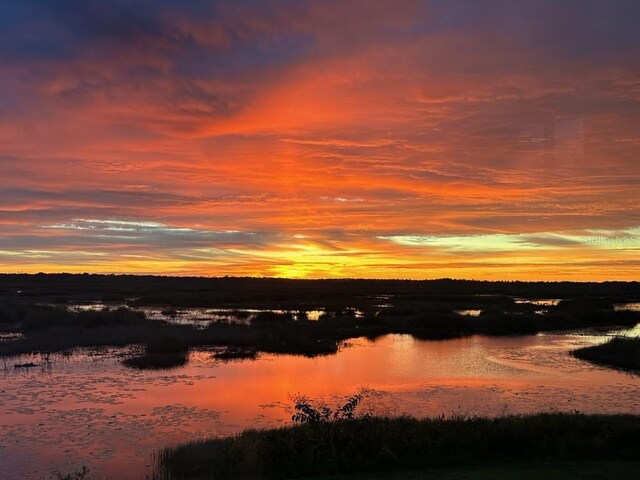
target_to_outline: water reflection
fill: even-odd
[[[527,304],[541,306],[558,306],[562,299],[538,299],[518,298],[514,298],[514,303],[519,304]]]
[[[639,311],[640,313],[640,303],[627,303],[623,304],[620,304],[614,305],[614,310],[619,311]]]
[[[215,435],[226,435],[250,427],[267,427],[289,423],[291,396],[299,392],[332,403],[365,387],[371,389],[362,408],[379,414],[429,416],[459,412],[488,415],[555,410],[594,412],[640,412],[640,379],[617,371],[597,367],[568,356],[569,350],[607,340],[604,334],[543,334],[518,337],[473,337],[444,341],[419,341],[407,335],[388,335],[374,342],[363,339],[354,340],[337,355],[313,358],[261,354],[256,361],[223,363],[214,360],[210,351],[194,351],[187,366],[168,372],[131,371],[119,364],[122,357],[132,353],[130,349],[106,349],[69,356],[52,356],[47,363],[41,355],[14,357],[0,374],[0,479],[38,479],[54,470],[70,471],[83,464],[90,466],[95,474],[121,479],[143,478],[149,467],[153,450],[173,443]],[[37,363],[37,368],[14,369],[11,363]]]
[[[162,321],[173,324],[193,326],[197,328],[205,328],[216,322],[226,322],[242,324],[249,324],[258,315],[262,313],[271,313],[279,315],[291,314],[292,319],[316,321],[326,312],[322,309],[306,310],[254,309],[212,308],[190,307],[175,309],[164,306],[133,306],[123,303],[118,304],[98,302],[66,305],[69,310],[78,312],[85,311],[98,311],[109,309],[125,308],[144,313],[147,319]],[[356,316],[364,314],[360,311],[355,310]]]
[[[23,333],[17,332],[0,332],[0,342],[6,342],[18,340],[24,337]]]

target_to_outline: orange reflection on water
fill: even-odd
[[[91,466],[94,473],[125,479],[141,478],[151,468],[153,451],[169,445],[198,438],[236,433],[247,427],[266,428],[290,423],[292,397],[299,393],[333,406],[364,387],[368,388],[361,410],[386,415],[410,414],[421,417],[455,413],[490,415],[542,411],[627,412],[640,413],[640,378],[589,365],[566,354],[570,349],[604,340],[601,336],[569,335],[548,335],[497,338],[474,337],[445,341],[418,341],[409,336],[390,335],[373,342],[358,338],[336,355],[316,358],[293,356],[262,355],[258,360],[224,363],[212,360],[210,351],[193,352],[187,367],[165,372],[131,371],[120,365],[118,352],[58,358],[52,365],[25,371],[7,368],[3,378],[0,417],[0,477],[7,479],[37,479],[55,470],[70,471],[84,464]]]

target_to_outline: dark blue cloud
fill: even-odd
[[[211,65],[223,68],[233,66],[234,61],[249,64],[265,64],[267,57],[276,63],[291,56],[290,51],[300,51],[306,40],[296,35],[291,36],[285,33],[269,36],[256,31],[251,35],[233,30],[233,25],[224,24],[230,19],[221,15],[217,7],[221,4],[233,5],[239,16],[244,13],[239,7],[253,6],[258,15],[264,14],[268,23],[269,12],[264,4],[253,2],[180,1],[116,0],[107,2],[74,0],[65,1],[25,0],[20,2],[0,1],[0,58],[5,61],[26,62],[35,60],[72,58],[97,47],[116,50],[125,49],[151,53],[160,51],[170,58],[175,56],[177,62],[200,62],[204,60]],[[181,19],[225,29],[230,42],[227,48],[238,58],[234,60],[224,59],[223,52],[201,42],[177,24]],[[280,8],[284,2],[268,2],[274,6],[279,3]]]
[[[490,0],[486,1],[464,0],[426,0],[425,11],[431,15],[433,21],[422,25],[424,32],[448,31],[453,32],[487,32],[498,42],[505,39],[506,34],[513,41],[541,49],[545,55],[558,55],[570,58],[575,55],[590,56],[599,54],[614,55],[637,50],[640,46],[640,34],[637,26],[640,19],[640,2],[633,0],[613,0],[609,1],[589,0],[528,0],[512,1]],[[496,43],[497,48],[509,49],[512,45]]]
[[[231,76],[275,66],[290,64],[328,48],[332,50],[348,49],[352,44],[371,43],[382,45],[396,37],[421,36],[446,32],[459,35],[481,35],[489,48],[508,51],[515,49],[544,61],[554,57],[571,60],[575,57],[609,56],[615,58],[637,52],[640,47],[640,36],[637,24],[640,19],[640,2],[633,0],[568,0],[560,2],[549,0],[514,1],[425,0],[410,24],[386,25],[378,19],[370,30],[362,26],[371,21],[366,2],[219,0],[115,0],[111,1],[79,0],[0,0],[0,63],[28,64],[45,60],[62,60],[88,56],[98,62],[122,53],[163,59],[173,66],[173,73],[188,77]],[[199,26],[202,30],[218,29],[226,41],[221,44],[208,43],[192,31],[189,26]],[[344,16],[329,21],[317,12],[329,6]],[[127,73],[133,77],[144,76],[147,64]],[[414,4],[413,0],[398,4]]]

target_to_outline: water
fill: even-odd
[[[242,324],[249,324],[259,313],[292,314],[294,318],[298,318],[299,312],[295,310],[211,308],[192,307],[173,309],[162,306],[132,306],[124,303],[116,304],[97,302],[66,305],[69,310],[78,312],[87,311],[97,311],[109,309],[125,308],[144,313],[146,318],[152,320],[158,320],[173,324],[193,326],[197,328],[205,328],[215,322],[228,322]],[[307,320],[318,321],[325,310],[305,310]],[[356,316],[363,316],[363,312],[355,310]]]
[[[640,303],[627,303],[625,304],[620,304],[614,305],[614,309],[617,311],[640,311]]]
[[[519,298],[515,298],[513,303],[520,304],[526,304],[542,306],[558,306],[562,299],[537,299]]]
[[[8,480],[47,478],[54,470],[71,472],[86,464],[95,475],[125,480],[143,478],[150,471],[154,449],[198,438],[235,433],[247,427],[265,428],[290,423],[292,396],[301,393],[333,405],[364,387],[369,389],[361,409],[387,415],[409,414],[421,417],[455,413],[491,415],[545,411],[627,412],[640,414],[640,378],[580,361],[567,354],[573,349],[606,341],[607,335],[567,333],[495,338],[478,336],[445,341],[419,341],[405,335],[388,335],[375,342],[356,338],[337,355],[315,358],[261,354],[258,360],[224,363],[211,359],[211,351],[194,351],[186,367],[164,372],[129,371],[119,363],[124,355],[132,351],[107,349],[68,356],[52,356],[50,364],[39,356],[23,356],[5,359],[4,371],[0,371],[0,478]],[[13,369],[14,363],[37,363],[37,368]]]

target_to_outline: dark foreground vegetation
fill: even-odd
[[[327,422],[313,422],[271,430],[251,430],[234,437],[194,442],[162,451],[158,456],[159,478],[186,479],[272,479],[320,476],[333,479],[336,475],[363,474],[355,478],[369,478],[369,472],[425,470],[450,467],[518,464],[523,467],[530,462],[635,461],[629,469],[638,472],[640,455],[640,416],[621,415],[539,414],[530,416],[514,416],[495,419],[477,418],[459,418],[418,420],[410,418],[365,418]]]
[[[449,300],[453,298],[464,301],[469,296],[513,296],[529,298],[607,298],[618,303],[640,299],[640,282],[506,282],[454,280],[448,279],[423,281],[339,279],[335,280],[299,280],[256,278],[222,277],[218,278],[117,275],[37,274],[0,274],[0,295],[7,296],[15,295],[50,303],[89,301],[120,302],[127,301],[137,305],[166,305],[174,309],[192,306],[214,307],[218,306],[261,307],[287,307],[294,308],[333,305],[349,305],[356,308],[380,302],[380,296],[398,296],[405,299],[421,300],[426,298]],[[496,302],[491,297],[489,303]]]
[[[80,347],[143,345],[143,352],[124,362],[133,368],[168,368],[185,364],[191,347],[216,347],[215,357],[222,360],[253,358],[260,352],[314,355],[335,353],[345,339],[365,336],[372,338],[391,333],[408,334],[421,339],[443,339],[475,334],[500,335],[529,334],[544,331],[632,326],[640,322],[640,312],[615,310],[614,304],[640,301],[640,286],[637,282],[573,283],[476,282],[447,280],[424,281],[330,280],[311,281],[244,278],[189,278],[77,275],[0,275],[0,334],[13,337],[0,342],[0,355],[61,352]],[[188,307],[228,309],[236,319],[252,319],[244,322],[218,321],[203,329],[170,322]],[[160,307],[169,320],[152,320],[136,309],[145,306]],[[108,306],[98,311],[75,311],[69,306],[102,301]],[[322,310],[319,321],[309,321],[307,311]],[[561,299],[558,304],[542,305],[536,299]],[[458,312],[471,309],[481,310],[478,316],[465,315]],[[248,314],[250,309],[263,309],[259,314]]]
[[[601,365],[629,371],[640,374],[640,338],[626,337],[615,337],[603,344],[579,349],[572,352],[575,357]]]
[[[524,463],[513,463],[490,465],[474,465],[463,467],[453,467],[423,470],[353,474],[337,477],[343,480],[489,480],[599,480],[605,479],[614,480],[629,480],[636,479],[640,471],[640,461],[603,461],[583,460],[566,462],[532,461]],[[336,475],[311,476],[306,480],[336,480]]]

